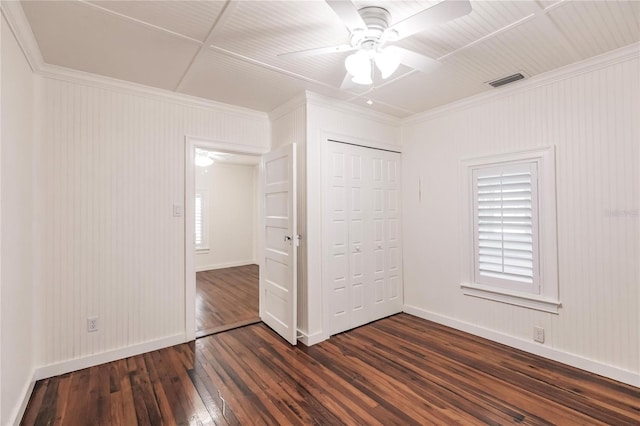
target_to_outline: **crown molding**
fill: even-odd
[[[62,67],[48,64],[44,64],[37,72],[41,77],[84,85],[93,87],[146,97],[152,99],[166,101],[185,106],[217,111],[257,120],[268,120],[268,114],[263,112],[184,94],[131,82]]]
[[[306,106],[306,97],[304,92],[301,93],[288,101],[275,108],[270,112],[268,113],[270,121],[274,121],[291,112],[302,106]]]
[[[305,91],[276,108],[269,113],[270,120],[275,120],[303,105],[314,105],[327,108],[347,114],[370,118],[383,123],[396,127],[401,126],[401,119],[387,114],[356,105],[351,104],[344,100],[318,94],[311,91]]]
[[[26,58],[27,61],[33,72],[38,72],[44,63],[43,58],[27,18],[19,1],[0,1],[0,9]]]
[[[439,107],[401,119],[402,127],[418,124],[482,103],[508,96],[538,87],[547,85],[576,76],[640,57],[640,43],[634,43],[629,45],[591,58],[550,71],[516,83],[510,87],[500,88],[495,91],[485,92]]]
[[[402,119],[391,115],[376,111],[356,105],[351,104],[339,99],[329,97],[309,91],[305,91],[306,101],[308,105],[314,105],[327,108],[347,114],[370,118],[384,124],[399,128],[402,124]]]

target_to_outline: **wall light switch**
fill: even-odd
[[[179,204],[174,204],[173,207],[173,216],[176,217],[182,217],[183,215],[183,206]]]

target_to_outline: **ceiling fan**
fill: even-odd
[[[428,72],[440,65],[438,61],[416,52],[391,44],[395,42],[432,27],[468,14],[472,10],[469,0],[446,0],[398,22],[393,22],[391,15],[386,9],[376,6],[370,6],[359,9],[349,0],[325,0],[350,31],[350,43],[281,54],[278,56],[289,57],[302,57],[332,53],[355,51],[345,59],[345,66],[347,73],[341,87],[346,88],[352,87],[352,83],[366,85],[373,85],[373,74],[376,68],[384,80],[395,72],[400,63],[423,72]]]

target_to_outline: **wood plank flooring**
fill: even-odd
[[[550,361],[405,314],[399,314],[339,335],[312,347],[290,346],[264,325],[256,324],[200,339],[194,343],[181,345],[37,382],[23,421],[25,425],[67,424],[108,425],[212,424],[231,425],[357,424],[362,425],[423,424],[483,424],[640,425],[640,389]]]
[[[258,265],[246,265],[242,266],[199,272],[196,275],[196,338],[257,322],[259,321],[259,270]]]

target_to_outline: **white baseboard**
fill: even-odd
[[[36,380],[33,379],[26,383],[23,389],[21,396],[21,404],[15,407],[9,419],[10,419],[8,423],[17,426],[19,425],[25,412],[34,388]],[[32,373],[32,378],[34,375]]]
[[[306,346],[311,346],[321,342],[329,338],[322,333],[323,332],[319,332],[309,335],[305,333],[298,330],[298,334],[299,336],[298,341],[302,343]]]
[[[70,360],[37,368],[34,373],[34,381],[43,379],[90,367],[125,358],[156,350],[186,342],[185,334],[179,334],[135,345]]]
[[[405,305],[403,312],[434,322],[518,349],[596,374],[634,386],[640,387],[640,374],[625,370],[553,348],[495,331],[439,314],[434,313],[411,305]]]
[[[196,266],[196,272],[200,272],[219,269],[234,267],[250,265],[258,263],[254,260],[243,260],[241,261],[237,261],[221,263],[209,265],[200,266]]]

